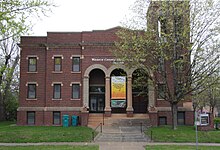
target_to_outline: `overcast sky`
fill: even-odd
[[[35,21],[35,24],[33,28],[33,35],[42,36],[46,35],[47,32],[54,31],[60,31],[58,32],[67,31],[82,31],[101,30],[108,29],[117,26],[121,25],[120,22],[127,16],[131,13],[130,7],[134,4],[135,0],[53,0],[58,7],[53,8],[53,13],[49,13],[49,17],[44,17],[40,20]]]

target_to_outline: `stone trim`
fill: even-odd
[[[53,54],[52,59],[55,59],[55,57],[61,57],[59,58],[64,59],[64,56],[62,55],[54,55]]]
[[[81,109],[81,107],[18,107],[17,111],[80,111]]]
[[[27,55],[26,60],[28,60],[30,58],[37,58],[35,59],[39,60],[39,57],[36,55]]]
[[[171,111],[171,107],[156,107],[158,111]],[[178,111],[193,111],[193,110],[189,108],[179,107],[178,106]]]

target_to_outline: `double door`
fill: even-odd
[[[89,109],[90,107],[90,112],[94,112],[95,113],[100,112],[104,112],[105,102],[105,95],[103,94],[90,94],[90,104],[88,105],[90,105]]]

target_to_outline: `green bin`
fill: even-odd
[[[78,124],[78,116],[74,116],[73,114],[72,119],[72,126],[77,126]]]
[[[69,115],[63,115],[62,117],[62,121],[63,127],[68,127],[69,125]]]

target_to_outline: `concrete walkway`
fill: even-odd
[[[129,141],[129,139],[122,142],[118,140],[117,142],[117,139],[114,143],[114,137],[111,138],[113,139],[107,139],[110,141],[104,141],[106,140],[101,141],[91,142],[52,142],[32,143],[0,143],[0,146],[28,146],[35,145],[33,146],[50,145],[99,145],[99,150],[145,150],[145,147],[148,145],[189,145],[194,146],[197,144],[193,143],[166,143],[150,142],[150,140],[145,141],[143,142]],[[119,135],[117,134],[125,135],[123,134],[131,135],[130,139],[132,139],[135,133],[136,134],[140,134],[144,130],[137,126],[128,127],[114,126],[104,126],[102,131],[104,132],[101,132],[105,134]],[[199,146],[219,146],[220,148],[220,143],[199,143]]]
[[[93,142],[89,143],[85,142],[49,142],[45,143],[44,142],[40,143],[0,143],[0,146],[28,146],[35,145],[33,146],[50,145],[99,145],[99,150],[145,150],[145,147],[148,145],[184,145],[195,146],[195,143],[167,143],[149,142]],[[199,143],[199,146],[219,146],[220,148],[220,143]]]

